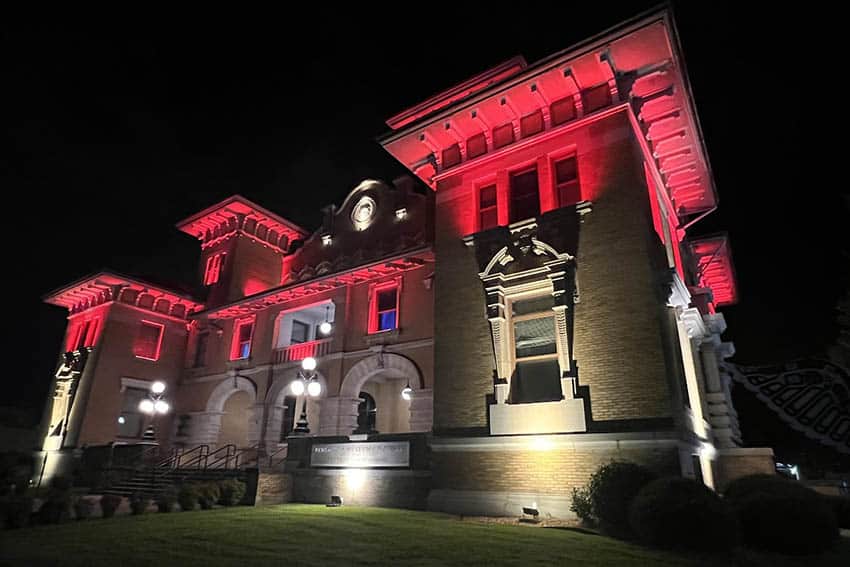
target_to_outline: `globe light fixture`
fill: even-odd
[[[290,384],[290,388],[293,395],[298,396],[303,395],[305,388],[304,383],[300,378],[295,380]]]
[[[308,372],[311,372],[315,370],[317,365],[315,358],[311,357],[307,357],[302,360],[301,365],[302,369]]]
[[[161,394],[165,391],[166,387],[164,383],[160,381],[155,381],[151,386],[151,391],[155,394]]]
[[[331,333],[332,329],[332,325],[330,322],[326,321],[322,322],[319,326],[319,330],[322,335],[328,335]]]
[[[308,383],[307,390],[309,396],[314,397],[318,397],[321,393],[321,384],[317,381],[312,381]]]
[[[160,414],[164,414],[168,412],[170,408],[170,406],[166,401],[162,400],[158,400],[154,402],[154,411]]]
[[[146,414],[153,414],[155,410],[155,405],[153,400],[146,398],[139,403],[139,410]]]
[[[401,393],[402,398],[406,401],[410,401],[412,397],[413,393],[413,389],[410,387],[409,378],[406,385],[402,390]]]

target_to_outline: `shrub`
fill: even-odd
[[[173,486],[167,486],[157,495],[156,500],[157,507],[159,512],[171,512],[178,500],[178,494],[177,489]]]
[[[94,503],[91,499],[83,497],[78,497],[74,502],[74,507],[75,515],[77,520],[84,520],[89,518],[93,515],[94,507]]]
[[[99,504],[104,518],[109,518],[113,517],[122,500],[121,496],[113,494],[105,494],[100,498]]]
[[[704,485],[693,480],[679,477],[656,479],[643,487],[631,503],[629,517],[631,530],[642,543],[660,547],[707,551],[715,550],[726,551],[734,547],[738,541],[738,526],[734,514],[726,503],[715,493]]]
[[[570,510],[574,512],[585,525],[595,525],[596,521],[593,515],[589,489],[586,486],[581,488],[573,488],[572,493],[572,500]]]
[[[225,506],[231,506],[238,505],[245,495],[246,489],[246,484],[243,482],[236,479],[227,479],[219,482],[218,486],[220,492],[219,503]]]
[[[140,515],[146,512],[151,503],[151,499],[147,494],[136,492],[131,495],[129,501],[131,511],[133,515]]]
[[[48,491],[46,500],[39,509],[38,514],[39,523],[48,524],[54,524],[64,522],[70,519],[73,502],[71,490],[71,483],[70,479],[63,477],[54,478]]]
[[[839,535],[836,518],[826,499],[820,495],[795,481],[768,475],[754,475],[732,481],[726,491],[725,498],[735,512],[740,523],[743,542],[750,546],[766,550],[792,554],[816,553],[827,549]]]
[[[198,491],[195,485],[191,484],[184,484],[179,488],[177,499],[182,511],[193,511],[198,503],[199,496],[198,495]]]
[[[12,494],[3,497],[0,501],[0,518],[6,529],[12,529],[25,527],[29,524],[32,515],[33,499],[29,496],[17,494]]]
[[[612,535],[620,537],[626,537],[630,535],[629,522],[629,506],[640,489],[655,478],[655,474],[647,468],[637,464],[628,462],[611,462],[600,467],[591,477],[588,491],[592,509],[592,514],[597,520],[602,530]]]
[[[198,501],[202,509],[211,509],[215,503],[219,500],[220,494],[218,484],[214,482],[204,482],[197,485]]]
[[[840,528],[850,529],[850,496],[830,495],[828,496],[823,496],[826,502],[832,509],[839,527]]]

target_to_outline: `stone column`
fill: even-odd
[[[263,403],[256,403],[250,407],[247,413],[248,424],[247,433],[247,438],[250,446],[258,445],[260,441],[262,421],[264,411],[264,407]]]
[[[357,428],[358,407],[360,402],[360,398],[336,397],[330,397],[320,400],[321,407],[318,434],[322,436],[349,435]]]
[[[424,432],[431,431],[433,427],[433,391],[430,389],[422,389],[413,391],[410,403],[410,407],[409,428],[411,432]]]
[[[282,422],[285,408],[281,406],[271,406],[268,411],[267,426],[266,424],[265,439],[266,449],[271,452],[280,442],[280,436],[283,424]]]

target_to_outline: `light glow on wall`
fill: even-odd
[[[363,487],[366,480],[366,472],[362,469],[345,469],[344,474],[346,485],[350,490],[355,491]]]

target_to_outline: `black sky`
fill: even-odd
[[[531,62],[575,43],[653,5],[647,1],[619,5],[608,3],[561,3],[559,8],[526,6],[462,10],[451,6],[396,9],[376,18],[361,13],[328,21],[329,4],[313,14],[263,15],[237,19],[224,16],[216,21],[158,19],[156,24],[127,18],[106,23],[93,20],[47,24],[4,21],[2,30],[6,102],[0,111],[10,149],[2,154],[2,184],[8,221],[7,300],[13,315],[7,338],[15,345],[0,404],[39,408],[55,364],[64,326],[64,311],[41,303],[42,294],[101,267],[186,282],[194,279],[199,249],[195,240],[174,230],[177,221],[237,192],[312,230],[318,225],[321,206],[341,200],[364,177],[392,178],[404,170],[373,140],[387,129],[383,121],[396,112],[518,53]],[[829,180],[829,167],[817,167],[807,130],[806,95],[822,100],[836,85],[806,86],[813,60],[793,37],[806,27],[797,14],[743,13],[734,3],[675,3],[680,36],[720,196],[720,210],[694,228],[696,233],[728,230],[737,267],[741,304],[724,310],[741,362],[776,362],[821,351],[834,337],[833,306],[847,279],[848,259],[839,255],[850,221],[838,194],[844,185]]]

